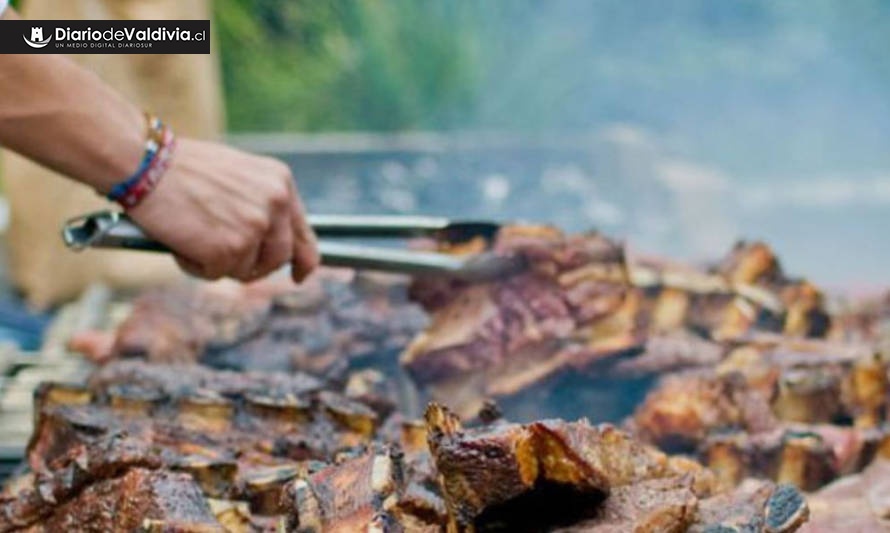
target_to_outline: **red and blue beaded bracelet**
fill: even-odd
[[[117,202],[126,209],[132,208],[138,205],[157,185],[169,166],[172,155],[175,149],[175,137],[172,130],[159,119],[152,115],[146,114],[148,126],[148,131],[144,155],[136,172],[126,179],[112,187],[107,196],[109,200]]]

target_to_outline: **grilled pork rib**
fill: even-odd
[[[466,417],[478,409],[486,397],[499,398],[509,414],[514,414],[510,401],[531,387],[559,387],[556,377],[568,373],[598,373],[617,364],[619,374],[671,363],[669,355],[634,366],[627,360],[651,350],[652,339],[692,336],[702,339],[685,355],[675,354],[673,364],[713,362],[722,348],[707,349],[703,346],[738,339],[753,331],[774,331],[793,337],[821,336],[830,325],[819,290],[806,282],[786,278],[771,250],[761,243],[740,243],[718,267],[709,271],[628,256],[623,247],[599,234],[565,235],[550,228],[511,226],[503,230],[492,247],[500,252],[525,255],[530,265],[529,272],[496,282],[466,286],[443,281],[419,280],[413,290],[432,316],[430,324],[406,349],[401,360],[416,381],[429,388],[433,398],[447,401]]]

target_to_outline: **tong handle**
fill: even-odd
[[[308,215],[309,224],[319,237],[354,237],[377,238],[406,238],[428,236],[434,236],[449,227],[450,220],[444,217],[368,215]]]
[[[85,215],[69,220],[62,229],[63,242],[70,248],[76,250],[82,250],[89,247],[108,248],[118,248],[143,251],[160,252],[172,252],[167,246],[147,236],[140,227],[133,222],[127,215],[119,212],[105,211]]]
[[[369,269],[415,275],[445,275],[469,281],[487,280],[519,272],[526,267],[521,257],[503,257],[488,253],[467,258],[436,253],[366,246],[355,244],[325,241],[319,241],[318,248],[324,265]],[[81,250],[89,247],[104,248],[119,248],[155,252],[171,252],[168,247],[150,238],[126,214],[108,211],[85,215],[66,222],[62,234],[65,243],[70,249]],[[395,224],[385,228],[389,231],[407,229],[407,223],[402,228]],[[336,224],[343,224],[346,219],[339,219]]]

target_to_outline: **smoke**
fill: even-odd
[[[837,3],[824,1],[773,2],[768,0],[715,2],[682,0],[674,2],[557,0],[546,2],[483,3],[475,8],[476,31],[477,83],[474,124],[478,128],[583,129],[609,122],[628,122],[650,129],[678,151],[735,173],[826,171],[838,166],[866,168],[890,163],[890,155],[882,149],[890,129],[890,66],[884,58],[890,39],[881,22],[890,23],[890,8],[878,2]]]
[[[676,185],[677,166],[666,186],[682,197],[668,223],[685,227],[685,236],[656,246],[696,254],[730,247],[726,236],[762,238],[775,245],[790,269],[829,283],[890,282],[882,267],[890,258],[878,245],[890,220],[886,177],[890,168],[890,64],[885,55],[890,46],[890,5],[876,0],[837,3],[826,0],[790,1],[621,1],[560,0],[544,2],[476,2],[472,19],[478,23],[474,48],[479,81],[474,100],[474,128],[533,131],[590,131],[618,121],[647,134],[661,156],[699,165],[727,181],[719,205],[710,204],[714,187],[704,187],[697,201],[694,187]],[[625,197],[601,217],[614,219],[620,213],[642,216],[634,197]],[[619,228],[632,239],[652,240],[638,224]],[[664,183],[663,164],[650,165],[649,184]]]
[[[316,64],[300,42],[276,54],[249,54],[248,73],[258,57],[298,58],[279,70],[289,83],[316,66],[335,82],[328,91],[301,89],[276,100],[251,91],[239,93],[238,101],[265,103],[270,118],[296,116],[281,109],[312,109],[331,128],[386,130],[446,130],[454,135],[421,134],[406,150],[380,145],[374,154],[314,163],[294,151],[292,161],[313,210],[440,214],[549,222],[569,230],[600,229],[644,250],[689,259],[715,258],[726,252],[737,238],[763,239],[775,248],[789,273],[806,275],[817,283],[889,285],[890,247],[882,246],[885,228],[890,226],[890,60],[890,3],[879,0],[632,0],[521,0],[481,2],[477,0],[388,0],[379,2],[312,3],[336,21],[338,39],[320,39],[338,51]],[[243,89],[278,85],[261,83],[269,76],[251,76]]]

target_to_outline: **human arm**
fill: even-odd
[[[206,278],[229,276],[248,281],[264,275],[290,260],[295,279],[302,279],[318,262],[314,235],[309,227],[288,166],[276,160],[246,153],[219,144],[180,138],[170,167],[155,189],[137,206],[127,212],[150,235],[173,249],[185,270]],[[103,194],[138,168],[145,146],[146,126],[142,111],[93,74],[60,55],[0,55],[0,144],[91,187]],[[3,20],[18,18],[11,8],[3,14]]]

